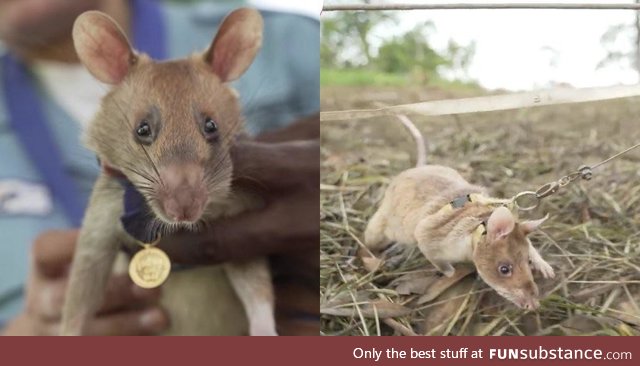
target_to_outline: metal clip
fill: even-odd
[[[578,170],[581,174],[581,178],[588,181],[589,180],[591,179],[593,175],[591,166],[583,165],[578,168]]]
[[[537,198],[540,199],[550,196],[550,195],[556,193],[560,186],[561,185],[556,182],[550,182],[540,187],[535,193]]]
[[[557,182],[560,188],[564,187],[581,177],[581,173],[579,172],[574,172],[559,179]]]
[[[515,195],[512,199],[513,204],[515,208],[521,211],[529,211],[534,209],[538,207],[540,203],[540,199],[537,192],[529,191],[524,191]],[[518,202],[524,200],[532,200],[532,204],[526,205],[526,202],[522,203]]]

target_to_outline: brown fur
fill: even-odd
[[[533,308],[537,306],[538,289],[533,280],[529,263],[531,258],[533,268],[541,270],[545,277],[553,277],[553,270],[540,256],[525,236],[543,221],[516,223],[501,235],[501,231],[509,221],[516,222],[512,215],[510,219],[503,209],[496,209],[483,203],[467,203],[463,207],[450,210],[440,209],[458,197],[473,193],[486,194],[486,189],[469,183],[455,170],[442,166],[428,165],[407,170],[398,175],[388,187],[379,209],[372,217],[365,231],[365,245],[373,249],[380,249],[392,242],[418,247],[428,260],[445,275],[452,276],[455,270],[453,264],[463,262],[473,262],[482,278],[500,294],[522,307]],[[474,248],[471,235],[483,221],[488,221],[487,233]],[[510,276],[501,276],[497,270],[501,264],[512,265],[513,271]]]
[[[101,161],[122,172],[142,194],[153,211],[154,221],[149,229],[163,228],[165,235],[177,228],[197,228],[212,220],[260,207],[262,203],[256,196],[231,189],[232,167],[229,150],[234,138],[242,130],[243,120],[237,94],[225,84],[241,75],[250,64],[261,43],[262,20],[257,10],[241,9],[231,13],[222,24],[224,38],[216,37],[210,50],[183,60],[156,63],[144,55],[133,52],[118,27],[104,14],[93,12],[84,13],[75,24],[74,33],[81,59],[95,77],[116,86],[104,99],[100,111],[84,136],[87,146],[98,154]],[[253,260],[173,273],[164,287],[162,303],[170,314],[171,326],[167,334],[210,335],[275,335],[274,303],[270,272],[265,257]],[[62,335],[82,335],[84,324],[97,310],[102,301],[105,286],[121,244],[137,247],[138,243],[126,233],[119,220],[123,210],[123,188],[114,177],[102,173],[95,185],[80,234],[63,312]],[[190,190],[206,192],[206,204],[199,222],[176,222],[168,216],[163,201],[179,192],[186,184]],[[134,133],[142,120],[148,121],[154,132],[153,142],[145,144]],[[201,129],[205,116],[213,118],[218,127],[216,140],[208,141]],[[210,54],[236,64],[220,70],[211,59]],[[176,183],[174,188],[161,175],[168,172]],[[246,47],[241,49],[235,47],[238,40]],[[130,57],[121,56],[124,48]],[[116,58],[109,57],[115,51]]]
[[[96,118],[96,122],[90,125],[85,136],[86,145],[112,166],[119,167],[137,187],[149,182],[144,177],[155,177],[154,167],[190,161],[206,164],[213,168],[207,170],[211,199],[221,204],[230,193],[232,166],[228,153],[232,140],[242,128],[243,122],[238,100],[226,85],[221,83],[218,77],[207,69],[202,59],[195,56],[190,59],[153,64],[146,56],[141,56],[121,85],[104,98],[102,107]],[[157,110],[163,123],[157,140],[150,146],[144,146],[133,139],[135,122],[144,119],[153,107]],[[218,122],[220,139],[218,143],[210,144],[204,140],[196,127],[195,113],[206,113]],[[158,202],[150,195],[142,191],[157,215],[165,221],[169,221],[158,206]],[[142,174],[132,173],[131,168]]]

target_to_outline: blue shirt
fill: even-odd
[[[252,134],[286,125],[299,117],[319,111],[319,20],[297,15],[264,11],[262,14],[265,22],[263,46],[251,67],[234,85],[240,94],[247,122],[246,129]],[[70,228],[70,222],[65,216],[59,202],[53,196],[52,209],[47,215],[7,213],[2,211],[2,200],[7,198],[7,192],[0,191],[0,325],[19,313],[23,306],[22,288],[27,277],[29,252],[34,239],[45,230]],[[165,18],[169,58],[178,58],[206,49],[211,42],[217,26],[232,8],[214,4],[204,3],[190,6],[164,4],[162,9]],[[79,138],[79,124],[41,90],[41,99],[48,124],[60,149],[65,169],[74,179],[83,197],[88,197],[98,172],[95,156],[81,145]],[[5,98],[0,87],[0,187],[7,182],[17,183],[22,187],[42,187],[42,179],[11,129],[6,111]],[[28,194],[29,189],[15,191],[14,195]]]

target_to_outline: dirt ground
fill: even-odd
[[[390,178],[415,164],[415,142],[398,121],[391,117],[339,122],[321,122],[322,157],[321,216],[321,297],[322,331],[325,335],[421,334],[440,335],[640,335],[640,149],[595,170],[592,180],[577,182],[543,201],[542,205],[531,213],[521,214],[521,218],[540,218],[549,212],[550,218],[532,238],[534,245],[555,269],[556,279],[545,280],[536,274],[541,293],[541,307],[536,311],[522,311],[498,295],[472,273],[450,280],[437,276],[434,269],[417,251],[375,253],[381,261],[369,260],[365,263],[357,255],[367,221],[379,203]],[[410,116],[427,139],[428,163],[447,165],[456,169],[471,182],[489,187],[495,197],[510,197],[521,190],[530,190],[571,172],[583,164],[594,164],[640,141],[640,97],[612,101],[438,117]],[[390,88],[325,87],[322,91],[322,110],[327,111],[373,107],[373,102],[400,104],[420,101],[471,96],[482,92],[450,92],[420,88]]]

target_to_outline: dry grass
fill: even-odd
[[[418,253],[392,250],[378,255],[383,261],[376,271],[366,270],[379,264],[371,258],[365,264],[357,255],[365,224],[376,208],[391,177],[414,164],[415,147],[410,136],[396,120],[390,118],[343,122],[327,122],[322,125],[321,258],[321,290],[322,332],[327,335],[422,334],[445,335],[640,335],[640,151],[635,151],[595,171],[592,181],[577,183],[545,200],[539,209],[521,217],[538,218],[548,212],[552,216],[532,238],[534,244],[555,269],[557,276],[552,280],[537,279],[543,297],[541,308],[534,312],[524,312],[500,297],[472,274],[450,281],[436,276],[433,267]],[[606,102],[433,118],[411,117],[428,140],[428,162],[452,166],[474,183],[488,186],[496,197],[508,197],[556,179],[583,164],[592,164],[640,141],[640,99],[633,98]],[[338,110],[371,106],[375,102],[398,104],[453,96],[439,91],[379,89],[323,88],[323,110]]]

